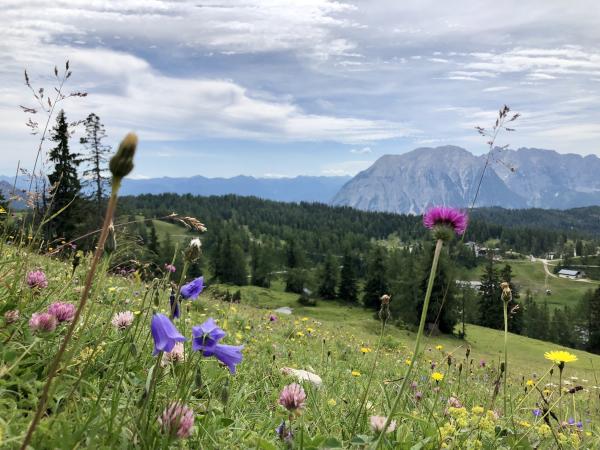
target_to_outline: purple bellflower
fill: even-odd
[[[202,351],[203,356],[208,357],[214,356],[220,361],[227,366],[232,374],[235,374],[236,365],[240,363],[243,357],[241,351],[244,346],[234,346],[217,343],[227,334],[222,329],[218,327],[213,319],[211,317],[201,325],[192,327],[192,347],[193,351]]]
[[[177,342],[185,342],[186,338],[180,334],[180,333],[167,316],[158,313],[153,316],[151,323],[151,330],[155,345],[153,354],[154,356],[161,352],[171,352]]]
[[[203,290],[204,286],[204,281],[203,277],[199,277],[182,286],[180,291],[181,295],[184,299],[190,299],[195,300]]]

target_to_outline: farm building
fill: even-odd
[[[586,273],[580,270],[562,269],[558,272],[558,276],[564,278],[575,279],[579,279],[584,277]]]

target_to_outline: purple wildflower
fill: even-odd
[[[539,417],[541,414],[541,410],[538,408],[534,408],[532,412],[535,417]]]
[[[28,273],[26,279],[28,286],[33,289],[42,289],[47,288],[48,282],[45,273],[41,270],[36,270]]]
[[[53,302],[48,308],[48,313],[54,315],[59,322],[69,322],[73,320],[75,315],[76,309],[74,305],[70,303],[62,302]]]
[[[193,433],[194,417],[193,410],[179,402],[174,402],[167,406],[161,415],[158,419],[162,431],[172,437],[176,437],[182,439],[187,438]]]
[[[220,361],[227,366],[233,375],[235,372],[235,366],[241,362],[243,357],[241,351],[244,346],[234,346],[217,343],[227,334],[222,329],[218,327],[213,319],[210,318],[201,325],[192,327],[192,351],[202,351],[203,356],[208,357],[214,356]]]
[[[40,313],[36,313],[32,314],[29,324],[30,329],[35,332],[39,331],[42,332],[51,332],[55,330],[57,325],[57,320],[55,316],[45,312]]]
[[[171,273],[175,273],[176,271],[176,267],[172,264],[165,264],[165,270]]]
[[[112,319],[111,323],[117,330],[121,331],[127,329],[133,323],[134,317],[133,313],[130,311],[120,312],[115,314]]]
[[[185,342],[186,338],[180,334],[180,333],[170,320],[169,318],[162,314],[157,313],[153,316],[151,324],[151,330],[155,345],[153,355],[156,355],[160,352],[171,352],[177,342]]]
[[[279,404],[285,407],[288,411],[293,412],[298,412],[303,409],[305,405],[306,395],[305,391],[300,385],[296,383],[292,383],[284,387],[280,395],[279,400]]]
[[[202,291],[204,287],[204,282],[203,277],[199,277],[181,287],[180,291],[183,298],[187,299],[191,299],[193,300],[197,298]]]
[[[420,401],[422,399],[423,395],[421,391],[417,391],[415,394],[415,400]]]
[[[468,219],[467,215],[459,210],[450,207],[438,206],[430,209],[423,215],[423,223],[426,228],[433,229],[439,226],[443,226],[451,228],[457,235],[462,235],[465,231],[467,227]]]
[[[270,314],[269,319],[269,321],[274,322],[278,320],[277,316],[273,314]]]
[[[486,366],[486,361],[482,359],[481,361],[480,359],[479,367],[481,368],[485,368]]]
[[[286,425],[285,420],[282,420],[282,422],[275,430],[279,438],[289,443],[293,440],[293,433],[291,429],[291,428],[286,427]]]

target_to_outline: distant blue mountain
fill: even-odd
[[[298,202],[302,201],[311,202],[329,203],[344,184],[349,181],[351,177],[345,176],[332,177],[322,176],[300,176],[292,178],[258,178],[247,176],[238,176],[231,178],[209,178],[200,176],[185,178],[177,178],[125,179],[121,189],[121,195],[159,194],[164,193],[189,194],[208,196],[215,195],[235,194],[245,196],[254,196],[265,199],[287,202]]]

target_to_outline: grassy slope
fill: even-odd
[[[586,282],[546,276],[542,262],[532,262],[525,260],[516,260],[512,261],[506,261],[512,268],[514,276],[514,280],[520,287],[521,294],[524,294],[527,289],[531,290],[536,300],[547,300],[550,306],[561,306],[566,305],[573,306],[577,304],[587,290],[597,288],[600,283],[596,282]],[[467,272],[465,276],[470,280],[479,280],[481,274],[483,270],[483,265]],[[548,296],[545,295],[546,287],[552,291],[552,295]],[[505,262],[498,264],[498,267],[502,267]],[[553,267],[549,265],[549,270],[552,271]]]
[[[241,287],[243,303],[257,308],[272,310],[282,306],[290,306],[293,310],[293,315],[299,317],[308,317],[322,322],[325,327],[344,333],[348,332],[358,339],[374,346],[379,330],[379,323],[373,319],[373,313],[362,308],[349,306],[335,302],[319,301],[318,307],[303,307],[297,303],[298,295],[287,293],[272,289],[267,289],[250,286]],[[473,359],[499,362],[503,354],[503,332],[473,325],[467,325],[467,340],[463,341],[449,336],[430,337],[425,340],[426,347],[434,347],[440,343],[445,349],[462,357],[467,346],[471,347]],[[554,344],[511,334],[509,337],[511,370],[514,375],[529,377],[533,372],[542,373],[550,366],[543,356],[545,351],[565,348]],[[577,350],[568,350],[578,356],[579,360],[569,366],[571,375],[593,379],[593,368],[600,368],[600,356]],[[386,332],[387,345],[412,348],[415,333],[390,326]],[[229,287],[232,292],[238,287]]]

